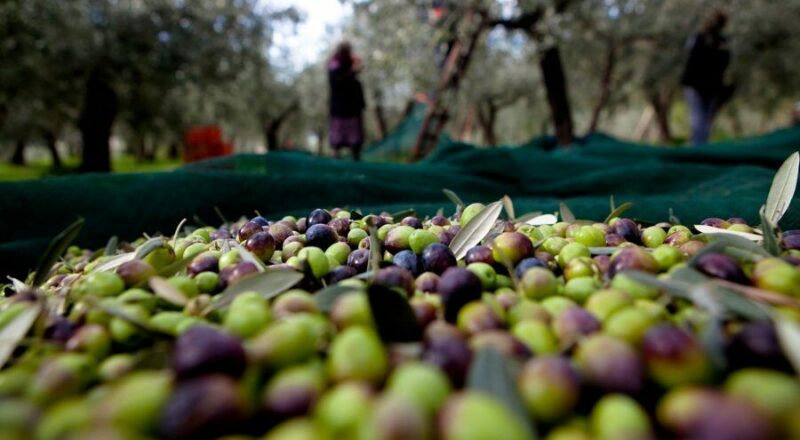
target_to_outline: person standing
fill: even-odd
[[[732,96],[733,86],[724,84],[724,75],[730,61],[731,55],[727,40],[723,33],[728,17],[726,12],[720,9],[714,9],[707,17],[700,32],[692,36],[689,41],[689,56],[681,79],[690,113],[691,137],[691,143],[696,145],[707,143],[710,137],[713,120],[722,106]]]
[[[353,54],[350,42],[344,41],[338,45],[327,65],[330,91],[329,134],[330,144],[334,151],[334,156],[338,158],[342,148],[351,148],[354,160],[359,160],[362,147],[365,139],[363,123],[363,112],[365,108],[365,102],[363,88],[357,76],[361,68],[361,60]]]

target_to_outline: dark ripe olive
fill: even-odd
[[[281,220],[275,223],[275,224],[279,224],[287,226],[287,227],[293,231],[297,231],[297,225],[296,221],[291,218],[285,218]]]
[[[217,373],[237,377],[241,375],[246,365],[245,353],[240,340],[207,326],[197,326],[191,328],[179,336],[176,341],[171,358],[171,366],[179,380],[209,374]]]
[[[275,241],[276,247],[280,249],[287,238],[291,237],[293,233],[292,229],[286,225],[280,222],[271,225],[268,229],[268,231]]]
[[[797,234],[789,235],[788,236],[784,234],[781,242],[782,246],[786,249],[795,250],[800,249],[800,235]]]
[[[438,291],[438,285],[439,277],[437,274],[430,272],[424,272],[417,277],[415,283],[416,289],[426,293],[433,293]]]
[[[265,218],[259,215],[251,219],[250,218],[250,222],[253,222],[258,224],[263,227],[263,226],[267,226],[269,225],[269,221]]]
[[[302,234],[305,233],[308,227],[307,221],[307,217],[302,217],[296,221],[296,231]]]
[[[254,234],[258,232],[262,232],[263,230],[262,225],[251,221],[244,224],[238,231],[237,236],[239,242],[244,242]]]
[[[432,225],[441,226],[445,226],[450,224],[450,221],[445,217],[441,215],[438,215],[431,218],[430,222]]]
[[[350,222],[351,222],[349,218],[336,218],[331,220],[328,224],[339,236],[344,236],[346,237],[350,230]]]
[[[612,232],[623,238],[625,241],[636,244],[642,244],[641,239],[641,232],[637,224],[633,220],[626,218],[619,218],[613,225],[613,230]]]
[[[492,250],[488,246],[480,245],[476,245],[467,251],[467,253],[464,259],[465,263],[468,264],[479,262],[484,263],[491,265],[495,265],[495,261],[492,255]]]
[[[237,264],[234,266],[231,272],[225,280],[227,285],[233,285],[237,283],[243,279],[254,275],[258,273],[258,270],[254,263],[246,261]],[[223,274],[220,272],[220,278],[223,279]]]
[[[78,328],[76,324],[65,318],[61,317],[55,317],[45,330],[45,338],[49,340],[60,344],[64,344],[74,335]]]
[[[466,304],[480,299],[482,294],[482,286],[480,278],[469,270],[459,267],[451,267],[444,272],[439,279],[438,288],[438,292],[441,297],[444,310],[444,319],[452,323],[456,322],[459,310]]]
[[[451,226],[449,230],[442,232],[439,239],[439,243],[446,246],[449,246],[453,238],[455,237],[456,233],[453,229],[457,228],[461,229],[457,226]]]
[[[442,274],[447,269],[453,266],[456,266],[457,262],[454,254],[446,245],[439,243],[433,243],[425,248],[421,255],[423,270],[427,272],[432,272],[438,275]]]
[[[187,274],[192,277],[202,272],[219,272],[219,259],[216,255],[209,253],[203,253],[194,258],[187,268]]]
[[[609,276],[614,277],[617,273],[630,269],[653,273],[658,273],[659,269],[658,263],[652,255],[643,248],[639,247],[628,247],[620,251],[611,259],[608,271]]]
[[[727,222],[731,224],[738,224],[747,225],[747,221],[744,219],[740,217],[732,217],[728,219]]]
[[[656,411],[659,423],[673,433],[675,438],[694,439],[745,440],[766,440],[773,437],[769,420],[748,401],[738,397],[726,395],[714,389],[695,387],[679,387],[669,392],[659,401]]]
[[[715,218],[707,218],[701,221],[701,225],[709,226],[717,228],[726,229],[730,226],[729,222],[720,218]]]
[[[681,385],[702,383],[710,378],[712,372],[710,364],[702,348],[693,335],[682,329],[670,324],[662,324],[650,328],[645,335],[642,345],[642,352],[649,375],[657,382],[666,388],[673,388]]]
[[[409,271],[412,275],[416,277],[421,273],[422,269],[422,265],[420,259],[413,251],[409,250],[403,250],[394,255],[393,260],[393,264],[397,266],[401,267]]]
[[[401,222],[402,225],[406,225],[411,227],[415,229],[421,229],[423,226],[421,221],[417,218],[412,216],[409,216],[402,219]]]
[[[727,359],[731,368],[735,369],[749,367],[758,367],[786,371],[791,371],[789,363],[784,354],[772,322],[764,320],[745,324],[738,332],[734,334],[725,350]]]
[[[160,433],[164,438],[183,440],[206,439],[213,439],[232,432],[239,432],[243,427],[243,423],[247,415],[246,402],[237,385],[231,378],[220,375],[208,375],[179,383],[168,400],[161,414]]]
[[[616,247],[621,245],[621,244],[626,242],[626,240],[621,236],[615,233],[610,233],[605,236],[606,244],[606,246],[612,247]]]
[[[268,260],[274,252],[275,248],[275,242],[272,236],[268,232],[262,231],[263,232],[258,232],[250,236],[245,243],[245,248],[261,260]]]
[[[213,232],[212,232],[210,237],[212,240],[229,239],[233,238],[233,237],[231,233],[228,229],[223,227],[218,229]]]
[[[219,289],[223,289],[227,287],[230,279],[236,269],[236,265],[230,265],[220,270],[219,275]]]
[[[593,259],[599,270],[602,275],[608,272],[610,267],[610,256],[606,255],[596,255]]]
[[[461,308],[458,314],[457,322],[459,329],[469,334],[475,334],[492,329],[498,329],[503,327],[503,322],[500,316],[487,304],[481,301],[472,301]]]
[[[381,269],[380,269],[375,279],[375,284],[381,285],[387,287],[396,287],[403,291],[409,297],[413,295],[414,291],[414,276],[407,270],[398,266],[393,266]]]
[[[670,234],[664,239],[664,243],[668,245],[677,247],[681,246],[685,244],[691,240],[693,236],[691,232],[687,230],[676,230]]]
[[[339,266],[331,270],[325,277],[328,284],[335,284],[343,280],[356,276],[359,273],[356,269],[350,266],[345,265],[343,266]]]
[[[744,273],[735,260],[723,254],[711,252],[700,256],[695,262],[695,268],[709,276],[743,284],[749,284],[749,281]]]
[[[293,235],[288,237],[284,240],[283,245],[285,247],[295,242],[303,246],[307,245],[306,244],[306,241],[304,236],[298,235]]]
[[[466,374],[472,359],[472,352],[467,342],[456,328],[444,329],[438,324],[447,325],[436,320],[426,328],[425,337],[425,347],[422,356],[422,360],[439,368],[448,376],[453,386],[460,387],[464,382]]]
[[[569,349],[581,339],[585,336],[598,331],[601,329],[601,323],[594,315],[582,308],[578,307],[573,307],[567,309],[554,317],[553,324],[554,331],[559,340],[562,349]]]
[[[145,283],[148,279],[156,274],[155,269],[148,263],[140,259],[135,259],[121,264],[116,271],[117,275],[124,281],[125,285],[130,287]]]
[[[338,241],[338,237],[334,229],[326,224],[316,224],[309,227],[306,231],[306,245],[317,247],[324,250]]]
[[[641,390],[643,385],[643,369],[641,361],[635,351],[626,343],[613,337],[600,333],[595,333],[582,340],[578,345],[574,355],[574,361],[580,372],[583,379],[589,384],[605,392],[618,392],[637,395]]]
[[[362,273],[366,271],[368,267],[370,253],[368,249],[358,249],[351,252],[348,256],[347,261],[347,265],[355,269],[358,273]]]
[[[331,221],[332,218],[330,213],[323,209],[315,209],[309,213],[309,214],[306,218],[306,226],[309,228],[314,225],[319,224],[326,224]]]

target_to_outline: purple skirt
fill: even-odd
[[[329,126],[329,134],[330,144],[333,148],[338,149],[344,147],[359,147],[363,145],[364,141],[364,134],[362,116],[348,117],[337,117],[331,116]]]

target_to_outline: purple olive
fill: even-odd
[[[231,378],[220,375],[211,375],[197,378],[178,384],[165,406],[161,414],[160,432],[164,438],[185,440],[217,438],[234,430],[244,422],[247,413],[246,402],[237,385]]]
[[[399,288],[409,297],[413,295],[414,291],[414,276],[407,270],[398,266],[392,266],[379,270],[375,280],[375,284],[391,288],[394,287]]]
[[[402,219],[401,222],[402,225],[406,225],[411,227],[415,229],[422,229],[423,227],[422,223],[419,219],[415,217],[410,216]]]
[[[626,343],[616,338],[599,333],[595,333],[580,342],[574,355],[574,360],[582,376],[587,383],[605,392],[618,392],[637,395],[641,390],[643,385],[643,367],[641,361],[635,351]]]
[[[695,262],[696,269],[711,277],[718,278],[742,284],[749,284],[749,281],[744,273],[735,260],[726,255],[712,252],[700,256]]]
[[[258,232],[262,232],[263,230],[262,225],[251,221],[244,224],[239,230],[237,234],[238,241],[243,242],[250,238],[254,234]]]
[[[274,252],[275,248],[275,241],[271,235],[267,232],[262,231],[255,233],[249,237],[245,243],[245,248],[261,260],[268,260]]]
[[[347,265],[355,269],[358,273],[362,273],[367,270],[370,256],[369,249],[358,249],[351,252],[348,256]]]
[[[418,276],[415,282],[416,288],[421,291],[427,293],[433,293],[438,291],[438,283],[440,277],[436,274],[432,272],[424,272]]]
[[[643,248],[638,247],[627,247],[623,249],[611,259],[608,271],[609,277],[614,277],[616,274],[625,270],[638,270],[651,273],[658,273],[659,269],[658,263],[652,255]]]
[[[203,253],[194,258],[187,268],[187,274],[192,277],[193,277],[199,273],[208,271],[213,272],[219,272],[219,259],[216,255],[209,253]]]
[[[334,229],[326,224],[315,224],[308,227],[305,234],[306,236],[306,245],[317,247],[324,250],[338,241],[338,237]]]
[[[613,225],[613,232],[624,239],[625,241],[639,245],[642,244],[641,239],[641,232],[638,225],[633,220],[626,218],[619,218]]]
[[[468,250],[464,260],[466,264],[472,264],[470,263],[480,262],[492,265],[496,263],[492,255],[492,250],[488,246],[478,245]]]
[[[673,388],[681,385],[701,383],[709,379],[712,373],[711,366],[702,348],[693,335],[682,329],[670,324],[662,324],[650,328],[645,335],[642,345],[642,351],[649,376],[666,388]]]
[[[559,340],[562,349],[569,349],[585,336],[598,331],[601,329],[601,323],[594,315],[582,308],[578,307],[571,307],[555,316],[552,324],[555,333]]]
[[[314,209],[306,218],[306,226],[309,228],[314,225],[319,224],[326,224],[331,221],[332,218],[330,213],[329,213],[323,209]]]
[[[482,294],[482,286],[480,278],[469,270],[459,267],[451,267],[444,272],[439,279],[438,288],[438,292],[442,299],[442,303],[444,307],[444,317],[446,321],[453,323],[457,321],[459,310],[469,302],[479,300]]]
[[[457,262],[454,254],[446,245],[439,243],[433,243],[426,247],[421,254],[423,269],[426,272],[432,272],[438,275],[442,274],[447,269],[453,266],[456,266]]]
[[[409,271],[415,277],[421,273],[422,269],[422,264],[419,257],[410,250],[403,250],[394,255],[393,260],[393,264]]]
[[[182,380],[187,378],[216,373],[237,377],[241,375],[246,365],[245,353],[241,343],[237,338],[227,335],[207,326],[197,326],[191,328],[179,336],[174,347],[171,360],[171,366],[178,379]]]
[[[725,351],[730,367],[734,369],[752,367],[768,368],[777,370],[790,371],[790,366],[785,356],[772,323],[766,320],[753,322],[744,325],[732,338]]]

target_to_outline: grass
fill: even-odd
[[[71,174],[76,173],[80,161],[76,158],[68,158],[64,160],[64,169],[59,171],[52,170],[50,160],[38,161],[31,161],[24,166],[19,166],[4,162],[0,162],[0,181],[13,181],[42,178],[46,176]],[[174,169],[181,165],[180,160],[162,159],[157,159],[151,162],[137,162],[133,156],[121,156],[112,159],[112,170],[117,173],[150,172],[166,171]]]

